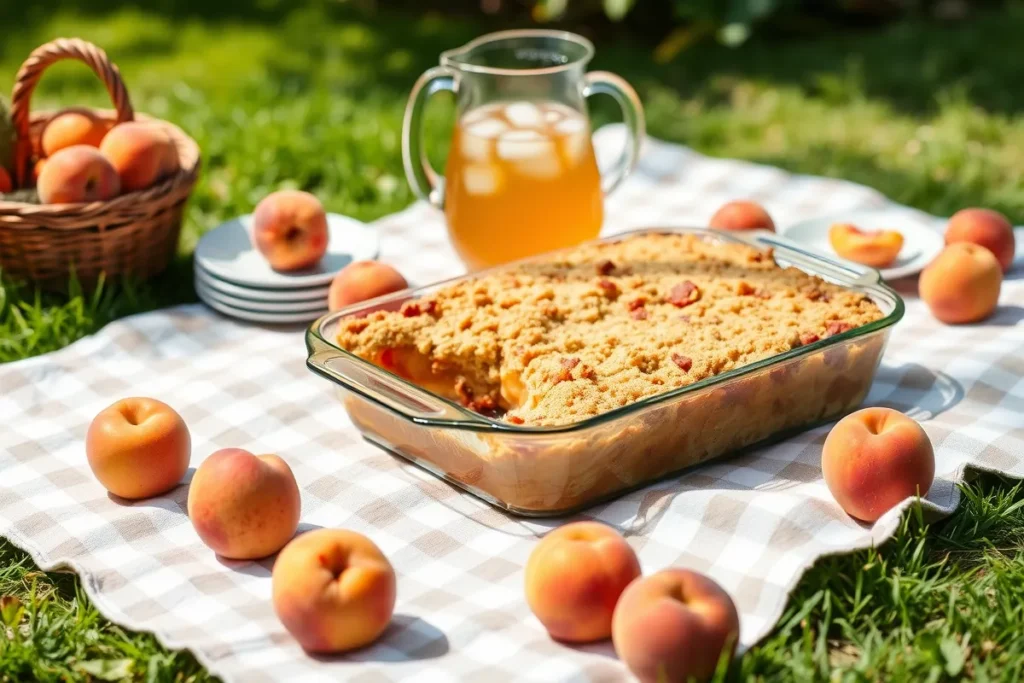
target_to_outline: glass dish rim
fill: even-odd
[[[701,391],[778,364],[881,331],[894,325],[904,317],[905,305],[901,296],[884,282],[876,269],[810,251],[769,231],[749,231],[749,236],[707,228],[677,227],[639,228],[617,233],[583,243],[588,244],[618,241],[629,236],[645,234],[694,234],[744,244],[765,251],[779,247],[794,251],[813,261],[870,277],[870,281],[859,283],[858,288],[872,289],[891,298],[894,303],[893,310],[879,320],[704,379],[692,384],[662,392],[623,406],[568,424],[544,426],[517,425],[482,415],[364,359],[340,347],[320,333],[324,326],[371,304],[415,297],[417,292],[440,287],[470,278],[485,276],[495,271],[546,258],[581,246],[568,247],[404,290],[349,306],[318,318],[306,329],[307,367],[313,372],[406,420],[419,425],[488,432],[502,432],[514,435],[550,435],[577,431],[605,424],[658,404],[679,399],[692,392]],[[466,418],[456,419],[407,414],[339,378],[326,374],[312,364],[316,343],[324,344],[372,374],[382,373],[391,380],[417,393],[422,392]]]

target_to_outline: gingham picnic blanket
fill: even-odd
[[[523,600],[523,566],[538,537],[561,521],[525,521],[501,513],[361,440],[328,383],[306,370],[302,329],[241,325],[195,304],[126,318],[54,354],[0,366],[0,533],[27,549],[42,568],[68,565],[78,572],[89,595],[104,615],[130,628],[151,631],[167,646],[189,648],[213,671],[229,681],[620,680],[627,674],[607,643],[573,648],[550,640]],[[398,574],[398,601],[392,625],[376,645],[336,658],[306,656],[275,618],[270,601],[271,559],[255,562],[221,561],[199,541],[186,516],[187,484],[160,498],[129,504],[110,498],[88,471],[82,442],[90,418],[112,401],[131,394],[158,397],[180,410],[193,435],[193,467],[218,448],[232,446],[280,454],[290,463],[302,490],[302,529],[343,526],[369,535],[392,560]],[[705,571],[728,590],[741,612],[741,647],[748,648],[772,628],[800,576],[818,557],[881,543],[898,527],[900,510],[893,510],[871,527],[855,523],[836,506],[822,481],[819,462],[825,427],[772,446],[707,466],[592,509],[584,515],[614,525],[628,537],[647,573],[673,565]],[[932,319],[909,286],[906,319],[896,327],[867,404],[894,406],[921,420],[936,448],[937,478],[927,500],[940,514],[954,510],[965,465],[1024,477],[1024,284],[1020,266],[1004,284],[999,313],[981,326],[946,327]],[[762,201],[779,223],[856,208],[891,208],[895,216],[941,226],[935,219],[890,204],[876,191],[837,180],[792,175],[774,168],[704,157],[684,148],[651,140],[635,174],[608,203],[607,233],[642,226],[701,225],[723,201],[746,196]],[[423,204],[378,221],[384,258],[421,284],[461,270],[446,240],[442,216]],[[596,134],[599,157],[612,155],[622,143],[622,128],[609,126]]]

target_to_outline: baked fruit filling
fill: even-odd
[[[503,399],[504,391],[498,391],[484,379],[467,377],[467,373],[448,363],[440,360],[433,360],[412,347],[387,347],[380,350],[375,359],[371,358],[371,362],[438,395],[460,403],[482,414],[494,417],[504,414],[511,406],[519,404]]]
[[[743,245],[706,240],[694,234],[647,233],[612,242],[587,244],[549,258],[458,281],[423,298],[406,302],[399,311],[380,311],[340,321],[337,342],[342,347],[430,391],[512,424],[553,425],[575,422],[861,326],[884,316],[869,298],[794,269],[779,267],[768,253]]]

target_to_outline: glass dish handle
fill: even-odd
[[[307,367],[314,372],[371,401],[416,421],[438,423],[487,423],[468,411],[463,411],[452,405],[440,400],[435,396],[373,366],[367,367],[368,363],[345,355],[321,342],[313,345],[307,360]]]
[[[806,246],[801,243],[769,231],[755,231],[748,236],[754,246],[771,247],[782,252],[784,259],[796,266],[803,266],[820,271],[825,270],[844,283],[853,286],[868,286],[880,284],[882,280],[880,272],[873,268],[833,255],[827,255],[809,250]],[[828,265],[823,268],[823,263]]]
[[[602,189],[605,195],[610,194],[625,180],[635,167],[639,157],[645,134],[645,120],[642,104],[634,89],[622,78],[609,72],[601,71],[586,73],[583,94],[586,98],[598,94],[606,94],[615,99],[622,111],[627,134],[625,148],[610,169],[602,178]]]
[[[402,132],[402,150],[404,170],[408,181],[415,194],[439,209],[444,208],[444,177],[436,172],[429,163],[422,142],[422,120],[423,110],[428,98],[435,93],[442,91],[457,92],[458,86],[454,71],[444,66],[432,68],[423,73],[413,87],[405,111]]]

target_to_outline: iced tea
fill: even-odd
[[[446,169],[446,214],[449,233],[457,252],[471,270],[577,244],[597,237],[603,220],[603,197],[600,177],[590,137],[589,123],[585,115],[568,106],[556,103],[523,102],[489,104],[466,112],[456,125]]]

